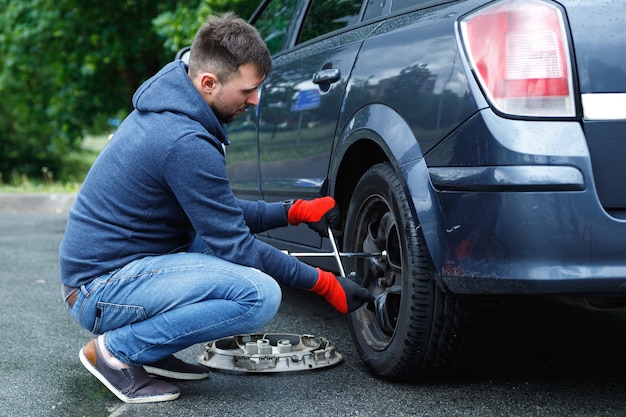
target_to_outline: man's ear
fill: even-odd
[[[207,72],[206,73],[202,73],[200,77],[200,84],[202,89],[204,93],[210,94],[212,92],[216,85],[218,81],[217,77],[213,73]]]

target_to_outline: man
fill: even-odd
[[[305,264],[256,239],[252,233],[290,224],[306,223],[323,235],[327,224],[338,225],[339,215],[332,197],[281,203],[252,202],[236,199],[229,187],[225,166],[224,149],[229,142],[224,125],[258,102],[257,90],[271,69],[271,56],[254,27],[231,14],[211,19],[199,30],[192,44],[188,69],[182,61],[171,62],[139,88],[133,98],[134,109],[102,151],[89,172],[71,210],[60,252],[64,299],[71,314],[84,327],[97,335],[78,354],[83,365],[120,399],[126,402],[149,402],[175,400],[181,392],[173,384],[149,375],[178,379],[200,379],[209,376],[205,367],[180,361],[172,354],[199,342],[258,331],[276,314],[282,297],[279,284],[314,291],[343,313],[351,312],[372,298],[368,291],[351,281]]]

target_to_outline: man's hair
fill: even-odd
[[[271,56],[265,44],[256,29],[244,20],[229,12],[221,15],[209,17],[207,21],[197,32],[191,46],[189,62],[189,73],[192,78],[203,72],[213,72],[222,83],[227,82],[239,69],[241,65],[250,63],[256,66],[260,76],[265,77],[269,74],[272,68],[272,61]]]

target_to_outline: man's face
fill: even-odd
[[[228,123],[232,121],[246,110],[250,105],[255,106],[258,104],[258,89],[264,79],[258,73],[256,67],[252,64],[245,64],[239,67],[239,71],[228,82],[223,83],[215,79],[212,91],[206,98],[207,102],[221,122]]]

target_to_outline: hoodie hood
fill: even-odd
[[[176,60],[166,65],[156,74],[141,85],[133,96],[132,101],[134,108],[141,112],[152,112],[156,113],[169,112],[185,115],[201,124],[207,131],[212,133],[222,144],[229,145],[229,140],[226,131],[226,125],[218,120],[213,111],[193,85],[187,73],[187,66],[182,60]]]

